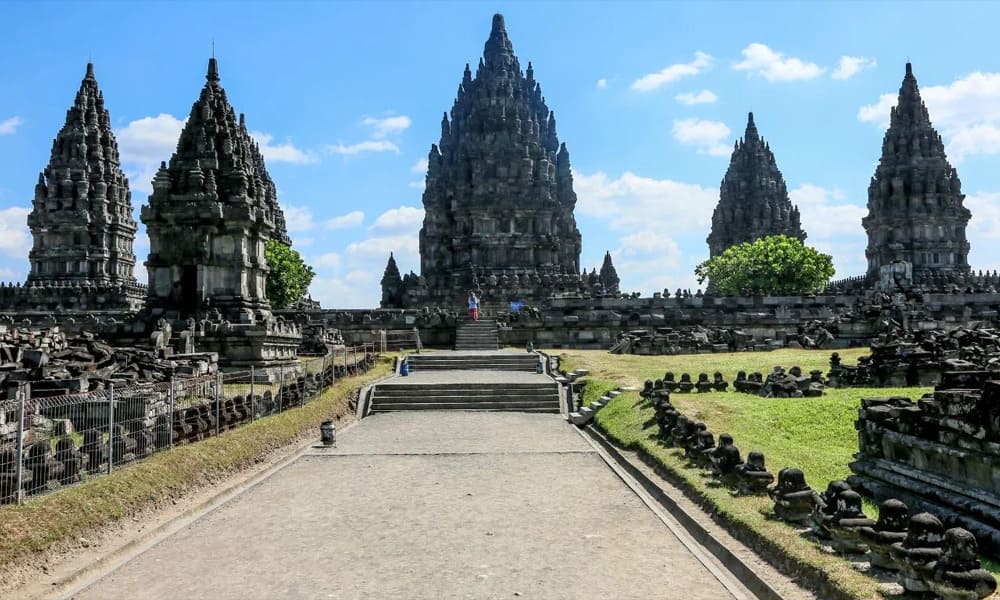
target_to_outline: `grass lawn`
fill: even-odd
[[[764,452],[769,470],[774,473],[786,466],[802,469],[810,486],[821,492],[832,479],[842,479],[851,474],[848,465],[857,449],[857,435],[854,425],[861,397],[900,395],[917,398],[930,388],[829,389],[822,398],[768,399],[730,391],[699,394],[671,393],[671,403],[684,414],[706,423],[718,440],[719,433],[731,433],[744,458],[752,449]],[[854,598],[881,598],[877,582],[853,569],[850,564],[798,534],[792,527],[770,518],[773,503],[767,498],[736,498],[697,468],[689,467],[680,450],[666,447],[658,440],[653,408],[643,402],[636,391],[620,395],[596,416],[597,425],[622,447],[645,452],[674,478],[704,499],[707,508],[738,531],[746,533],[743,540],[764,553],[779,553],[822,573],[832,592]],[[564,370],[583,368],[590,370],[584,400],[586,404],[619,385],[641,388],[644,380],[662,378],[666,371],[672,371],[677,379],[686,371],[696,380],[699,373],[720,371],[731,383],[739,370],[769,372],[776,364],[789,368],[798,364],[805,372],[815,369],[828,370],[830,351],[782,350],[765,353],[737,353],[667,356],[614,355],[599,350],[558,350]],[[858,356],[868,353],[865,348],[839,351],[846,364],[854,364]],[[878,511],[869,503],[865,509],[874,519]],[[996,574],[1000,571],[995,563],[985,565]]]

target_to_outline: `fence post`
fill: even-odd
[[[115,400],[114,385],[112,381],[109,385],[108,408],[108,426],[109,434],[107,451],[108,449],[108,458],[107,471],[109,475],[112,472],[114,459],[114,448],[113,444],[114,432],[114,404]]]
[[[220,433],[221,424],[220,421],[221,413],[220,408],[221,404],[222,388],[223,376],[222,372],[217,372],[215,402],[215,422],[216,420],[215,434],[217,437]]]
[[[18,424],[18,439],[17,454],[16,477],[16,496],[18,504],[22,503],[24,498],[23,481],[24,457],[24,432],[26,405],[25,383],[21,383],[18,387],[18,396],[19,404],[18,415],[19,419]]]
[[[251,402],[251,421],[254,421],[256,418],[256,408],[255,385],[255,368],[252,364],[250,367],[250,386],[249,386]]]
[[[168,398],[169,406],[167,424],[169,439],[168,447],[173,449],[173,424],[175,408],[175,394],[174,379],[172,375],[169,381],[169,389]]]

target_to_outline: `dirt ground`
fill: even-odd
[[[702,563],[606,465],[592,447],[557,415],[453,412],[414,412],[379,415],[365,420],[341,438],[335,450],[313,450],[92,584],[69,594],[74,598],[464,598],[681,598],[693,600],[743,597],[738,584]]]

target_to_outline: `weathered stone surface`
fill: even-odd
[[[523,73],[506,31],[503,16],[497,14],[474,78],[467,64],[451,113],[443,117],[440,143],[431,147],[423,199],[425,218],[420,234],[421,274],[404,277],[405,295],[402,306],[461,305],[470,289],[493,289],[484,302],[538,301],[565,285],[579,286],[581,238],[573,213],[576,201],[567,149],[557,138],[555,116],[547,107],[530,63]]]
[[[862,221],[868,236],[867,258],[869,278],[877,278],[882,268],[896,261],[911,263],[914,282],[927,281],[933,274],[951,276],[969,272],[968,254],[970,249],[965,230],[972,213],[963,205],[964,196],[957,171],[948,163],[942,139],[931,123],[927,109],[921,98],[911,64],[907,64],[896,107],[892,109],[889,127],[884,137],[882,155],[868,190],[868,214]]]
[[[169,165],[163,162],[153,181],[153,192],[141,214],[150,238],[150,253],[146,263],[151,278],[146,306],[154,311],[168,311],[182,318],[217,309],[223,318],[236,323],[251,323],[270,314],[270,305],[264,292],[268,269],[264,255],[265,243],[272,238],[288,242],[274,184],[268,174],[259,148],[248,132],[243,115],[237,117],[220,83],[217,61],[212,57],[200,97],[194,104]]]
[[[768,144],[760,137],[751,111],[743,139],[736,142],[729,167],[721,184],[720,200],[713,214],[711,231],[707,239],[711,257],[717,256],[730,247],[746,242],[752,242],[763,237],[783,234],[803,241],[807,234],[801,229],[799,209],[791,204],[784,179],[776,164],[775,157]]]
[[[72,106],[68,109],[65,123],[54,139],[49,163],[39,177],[27,222],[33,236],[33,246],[29,253],[30,269],[25,287],[6,287],[0,295],[0,303],[7,309],[65,310],[77,309],[134,311],[140,307],[144,291],[133,275],[135,260],[133,245],[137,226],[133,218],[129,182],[121,170],[117,143],[92,64],[88,63],[86,73]]]

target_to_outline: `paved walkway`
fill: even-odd
[[[366,419],[340,437],[338,449],[311,451],[229,503],[223,505],[74,596],[81,599],[241,598],[428,599],[462,598],[627,599],[672,598],[716,600],[734,597],[604,463],[598,454],[558,415],[474,412],[411,412],[382,414]]]

